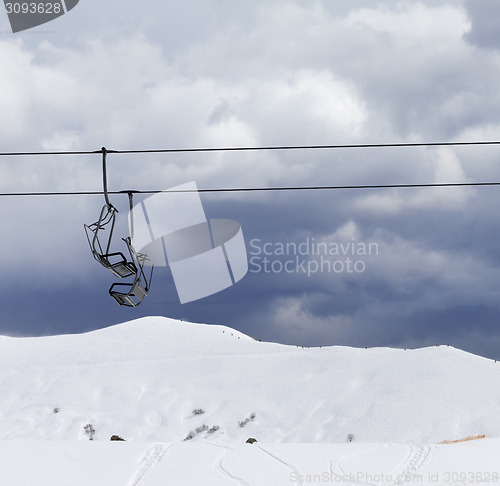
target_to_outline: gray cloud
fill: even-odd
[[[483,48],[492,49],[500,49],[500,5],[493,0],[465,0],[464,5],[467,10],[471,23],[471,28],[465,36],[465,39],[473,45]]]

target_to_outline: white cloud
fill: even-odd
[[[406,1],[398,1],[389,3],[379,3],[373,8],[365,8],[356,10],[348,15],[345,20],[346,25],[352,29],[372,31],[380,35],[387,35],[391,45],[398,50],[405,51],[409,49],[418,49],[426,55],[453,51],[465,32],[470,29],[470,23],[464,10],[458,5],[439,5],[430,7],[420,2]]]

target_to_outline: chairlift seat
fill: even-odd
[[[147,294],[146,290],[140,283],[137,278],[133,283],[116,283],[111,286],[109,290],[110,295],[121,305],[132,307],[135,307],[139,305]],[[121,292],[117,290],[113,290],[118,286],[125,287],[127,291]]]
[[[107,268],[116,276],[120,278],[124,278],[133,275],[137,274],[137,270],[134,263],[127,260],[124,255],[120,252],[116,252],[103,255],[97,254],[96,258],[103,266]],[[116,256],[121,257],[121,260],[112,263],[110,258]]]
[[[122,252],[109,252],[112,237],[114,228],[117,210],[112,206],[105,205],[102,209],[99,218],[98,222],[88,225],[84,225],[87,237],[94,259],[106,268],[110,270],[114,275],[120,278],[124,278],[137,274],[137,268],[133,261],[128,261]],[[104,231],[107,226],[109,228],[106,244],[101,244],[99,234]]]

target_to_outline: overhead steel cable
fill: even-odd
[[[454,142],[420,142],[398,143],[345,144],[327,145],[266,146],[246,147],[227,147],[183,148],[159,149],[107,150],[107,153],[126,154],[169,153],[222,152],[255,151],[292,150],[343,149],[380,148],[413,147],[463,146],[500,145],[500,141],[456,141]],[[1,152],[0,156],[28,156],[61,155],[85,155],[102,154],[102,149],[89,151],[50,151],[28,152]]]
[[[72,196],[99,195],[132,193],[143,194],[152,194],[165,192],[161,190],[107,191],[105,164],[107,154],[132,154],[214,152],[245,151],[289,150],[330,149],[380,148],[411,147],[499,145],[500,141],[459,141],[455,142],[423,142],[367,144],[319,145],[277,146],[245,147],[184,148],[168,149],[111,150],[104,147],[98,150],[88,151],[55,151],[33,152],[6,152],[0,153],[0,157],[5,156],[37,156],[60,155],[92,155],[99,154],[103,156],[104,191],[82,191],[18,192],[0,193],[0,197],[31,196]],[[266,187],[213,188],[200,189],[196,192],[210,193],[217,192],[257,192],[290,191],[335,190],[346,189],[374,189],[452,187],[481,186],[498,186],[500,182],[462,182],[458,183],[397,184],[381,184],[313,186]],[[186,190],[170,191],[171,192],[191,192]]]
[[[462,183],[445,183],[411,184],[357,185],[321,186],[306,186],[284,187],[256,187],[224,188],[208,188],[193,190],[137,190],[107,191],[108,194],[118,195],[123,194],[155,194],[163,192],[191,192],[206,193],[229,192],[261,192],[284,191],[302,191],[325,190],[374,189],[403,188],[424,188],[447,187],[466,187],[489,186],[499,186],[500,182],[464,182]],[[77,196],[104,195],[104,191],[73,191],[69,192],[32,192],[0,193],[0,197],[27,196]]]

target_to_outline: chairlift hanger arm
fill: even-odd
[[[103,187],[105,200],[108,207],[112,206],[109,200],[108,193],[107,184],[107,180],[106,161],[107,151],[105,147],[102,147],[102,155],[103,153],[102,159],[103,181]]]
[[[132,240],[134,237],[134,224],[133,197],[133,192],[135,191],[128,191],[127,194],[128,194],[129,204],[130,227],[130,239]]]
[[[112,153],[117,151],[109,150],[108,150],[104,147],[101,148],[102,156],[102,160],[103,182],[103,190],[106,203],[108,207],[108,208],[112,208],[117,212],[118,212],[110,202],[109,198],[107,182],[107,163],[106,158],[108,153]]]

